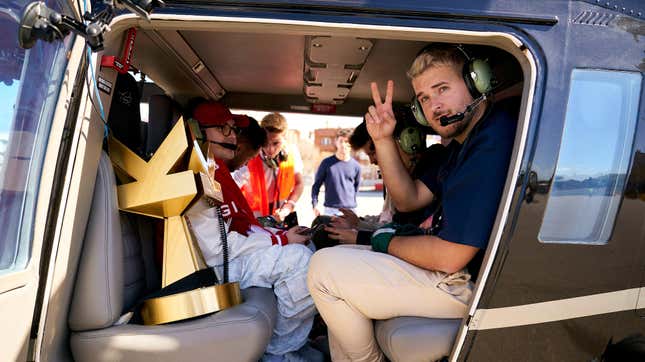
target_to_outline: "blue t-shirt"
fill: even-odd
[[[354,208],[357,206],[356,201],[356,196],[360,182],[361,168],[357,161],[353,157],[346,161],[342,161],[334,155],[323,160],[317,170],[314,183],[312,187],[312,203],[315,208],[318,202],[318,196],[321,185],[324,183],[325,187],[325,199],[324,206],[335,208]]]
[[[467,266],[474,279],[480,266],[492,229],[503,190],[513,146],[517,121],[502,108],[493,106],[488,115],[477,124],[463,145],[453,140],[447,147],[448,156],[445,163],[437,169],[430,169],[420,179],[440,201],[440,214],[434,216],[439,220],[437,236],[448,241],[473,246],[481,249]]]

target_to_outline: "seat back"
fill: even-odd
[[[69,318],[70,330],[79,331],[104,328],[113,325],[122,313],[124,302],[124,256],[121,223],[121,218],[118,209],[115,178],[109,158],[103,153],[100,158],[93,199],[78,270]]]
[[[158,285],[158,274],[154,265],[153,238],[153,221],[142,217],[129,215],[118,210],[115,177],[109,157],[104,152],[100,158],[91,210],[86,231],[69,317],[70,330],[79,331],[105,328],[113,325],[124,312],[129,310],[150,290]]]

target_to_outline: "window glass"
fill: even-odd
[[[559,157],[539,237],[542,242],[604,244],[609,240],[624,188],[631,159],[633,142],[636,125],[642,77],[640,73],[577,69],[573,72]]]
[[[59,91],[66,60],[66,51],[71,44],[71,37],[67,38],[65,43],[60,42],[48,43],[39,41],[29,50],[22,50],[18,44],[18,25],[22,9],[31,0],[20,0],[7,3],[0,10],[0,92],[0,275],[15,270],[23,269],[29,261],[34,221],[35,203],[49,129]],[[60,2],[47,1],[47,6],[61,13]]]

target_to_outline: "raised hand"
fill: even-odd
[[[379,92],[377,84],[374,82],[371,83],[371,91],[374,105],[369,107],[365,116],[367,129],[370,136],[375,143],[381,140],[392,136],[396,124],[396,120],[393,112],[392,103],[394,88],[394,82],[388,79],[385,100],[383,101]]]
[[[343,215],[337,216],[332,217],[331,222],[332,226],[339,228],[355,228],[358,226],[359,220],[358,216],[351,210],[346,208],[339,208]]]

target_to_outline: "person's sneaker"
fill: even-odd
[[[289,352],[284,355],[284,360],[288,362],[324,362],[325,360],[323,353],[309,345],[307,342],[305,345],[296,351]]]

